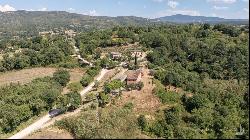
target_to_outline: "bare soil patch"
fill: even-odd
[[[122,92],[121,98],[116,102],[117,107],[118,106],[122,106],[127,103],[129,102],[133,103],[135,112],[155,112],[159,108],[161,104],[159,99],[153,94],[153,90],[155,86],[155,85],[152,84],[152,77],[148,75],[149,71],[147,69],[143,69],[143,73],[144,75],[142,78],[142,82],[144,83],[144,87],[139,91],[135,90],[130,91],[126,91]]]
[[[0,73],[0,86],[7,85],[11,83],[17,83],[24,84],[29,82],[36,78],[39,78],[47,76],[52,76],[53,74],[56,70],[56,68],[49,68],[42,67],[38,68],[24,69],[23,70],[13,71],[4,73]]]

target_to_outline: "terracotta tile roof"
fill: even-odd
[[[131,70],[127,72],[127,80],[137,80],[138,77],[140,73],[140,71],[137,71]]]

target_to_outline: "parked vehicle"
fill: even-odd
[[[59,115],[63,113],[64,112],[60,109],[53,109],[49,111],[49,114],[51,118],[52,118]]]

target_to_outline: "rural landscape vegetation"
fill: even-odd
[[[32,11],[18,10],[0,12],[0,138],[27,139],[60,139],[64,138],[73,139],[122,139],[159,139],[249,139],[249,28],[248,19],[227,19],[201,16],[175,15],[152,19],[133,16],[120,16],[116,17],[102,16],[93,16],[71,13],[63,11]],[[52,111],[58,111],[55,115]]]

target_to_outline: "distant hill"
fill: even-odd
[[[100,29],[105,28],[112,27],[116,25],[145,25],[150,23],[148,19],[139,17],[129,16],[114,17],[100,16],[92,16],[84,15],[62,11],[30,11],[18,10],[20,11],[4,12],[0,12],[0,32],[10,31],[27,31],[27,30],[36,32],[41,31],[58,28],[58,29],[62,28],[73,29],[79,31],[86,30],[90,28],[96,28]]]
[[[177,14],[178,15],[167,16],[154,19],[156,21],[170,22],[179,23],[209,23],[214,24],[219,23],[223,23],[240,24],[248,24],[249,20],[247,19],[226,19],[217,17],[213,17],[197,16],[191,16],[187,15]]]
[[[76,31],[83,31],[95,28],[100,29],[109,28],[118,25],[145,25],[167,23],[211,23],[223,23],[244,24],[248,24],[248,20],[240,19],[226,19],[215,17],[191,16],[183,15],[177,14],[179,15],[168,16],[155,19],[149,19],[140,17],[130,16],[120,16],[116,17],[100,16],[92,16],[84,15],[62,11],[30,11],[18,10],[20,11],[4,12],[0,12],[0,35],[8,36],[19,35],[27,35],[31,36],[36,34],[41,31],[56,30],[72,29]]]

